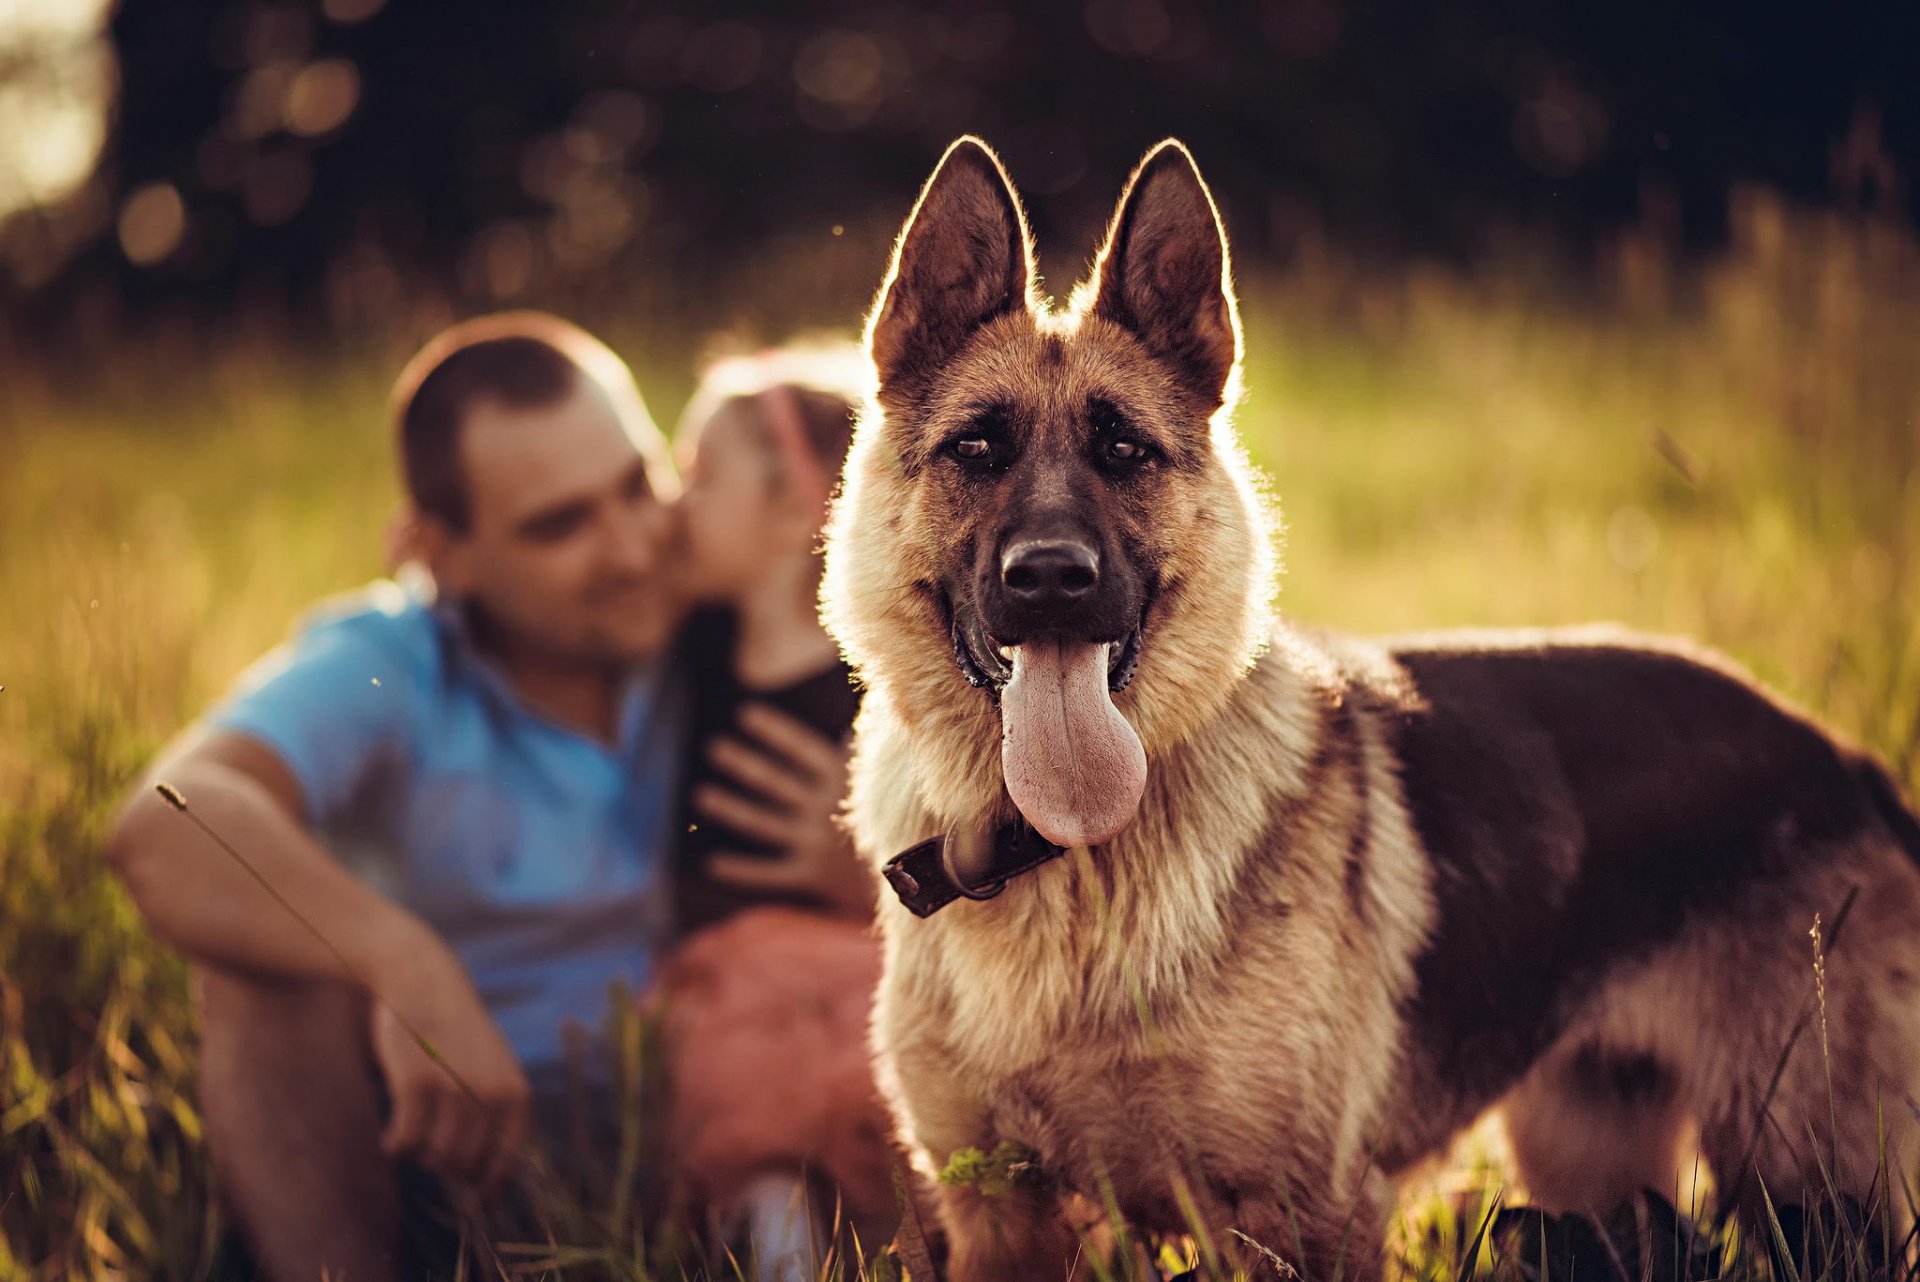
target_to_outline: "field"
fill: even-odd
[[[1769,683],[1883,754],[1912,793],[1920,779],[1920,246],[1896,228],[1795,211],[1752,192],[1736,204],[1734,244],[1715,260],[1682,269],[1646,243],[1627,241],[1576,288],[1519,266],[1465,276],[1428,268],[1364,273],[1318,257],[1242,286],[1250,344],[1242,425],[1288,519],[1284,609],[1294,617],[1367,631],[1608,619],[1700,638],[1729,652]],[[181,965],[148,937],[97,856],[105,826],[144,762],[317,597],[376,575],[393,490],[381,420],[386,360],[237,350],[174,360],[171,376],[109,378],[83,394],[59,394],[10,369],[0,398],[0,1279],[226,1277],[192,1094],[193,1037]],[[1452,1278],[1471,1244],[1475,1201],[1428,1197],[1410,1207],[1399,1251],[1409,1277]],[[659,1277],[612,1194],[570,1217],[583,1252],[555,1275]],[[689,372],[643,368],[657,411],[673,409]]]

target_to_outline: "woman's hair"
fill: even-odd
[[[852,344],[793,345],[719,360],[707,367],[681,421],[679,436],[696,435],[721,413],[735,412],[775,461],[776,485],[801,484],[808,475],[824,479],[821,496],[824,500],[839,473],[851,441],[854,418],[871,371],[860,349]]]

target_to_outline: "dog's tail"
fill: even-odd
[[[1865,789],[1873,809],[1916,865],[1920,865],[1920,819],[1904,798],[1899,785],[1888,770],[1876,760],[1863,755],[1855,762],[1855,774]]]

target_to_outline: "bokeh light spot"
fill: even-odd
[[[365,21],[376,14],[384,8],[385,0],[322,0],[322,11],[330,21],[343,25],[350,25]]]
[[[132,263],[145,266],[158,263],[173,253],[181,243],[186,227],[186,211],[179,192],[170,182],[155,182],[139,188],[125,201],[118,223],[119,240],[123,251]]]
[[[840,31],[827,31],[814,36],[803,45],[796,56],[794,75],[796,83],[805,94],[822,102],[844,107],[877,106],[884,63],[882,51],[873,39],[861,33]]]
[[[286,129],[298,136],[317,137],[339,128],[353,113],[360,97],[360,76],[353,63],[344,59],[328,59],[307,65],[294,76],[287,90],[284,112]]]
[[[256,67],[245,75],[235,89],[229,108],[225,130],[231,138],[244,141],[260,139],[280,128],[284,118],[284,108],[299,68],[293,62],[275,61]]]

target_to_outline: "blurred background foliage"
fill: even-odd
[[[1604,261],[1627,228],[1689,251],[1723,244],[1736,183],[1904,214],[1904,176],[1920,142],[1920,7],[1902,0],[1507,3],[1502,0],[1264,0],[1227,4],[1102,0],[1020,5],[997,0],[471,4],[364,0],[3,0],[0,10],[0,309],[16,341],[75,355],[138,328],[416,334],[452,311],[562,300],[576,313],[673,315],[674,327],[842,325],[869,297],[884,247],[932,160],[957,133],[977,132],[1001,149],[1036,218],[1054,281],[1074,278],[1127,168],[1147,145],[1171,133],[1193,145],[1223,204],[1243,263],[1278,266],[1328,245],[1364,256],[1435,256],[1463,263],[1518,249],[1581,265]]]

